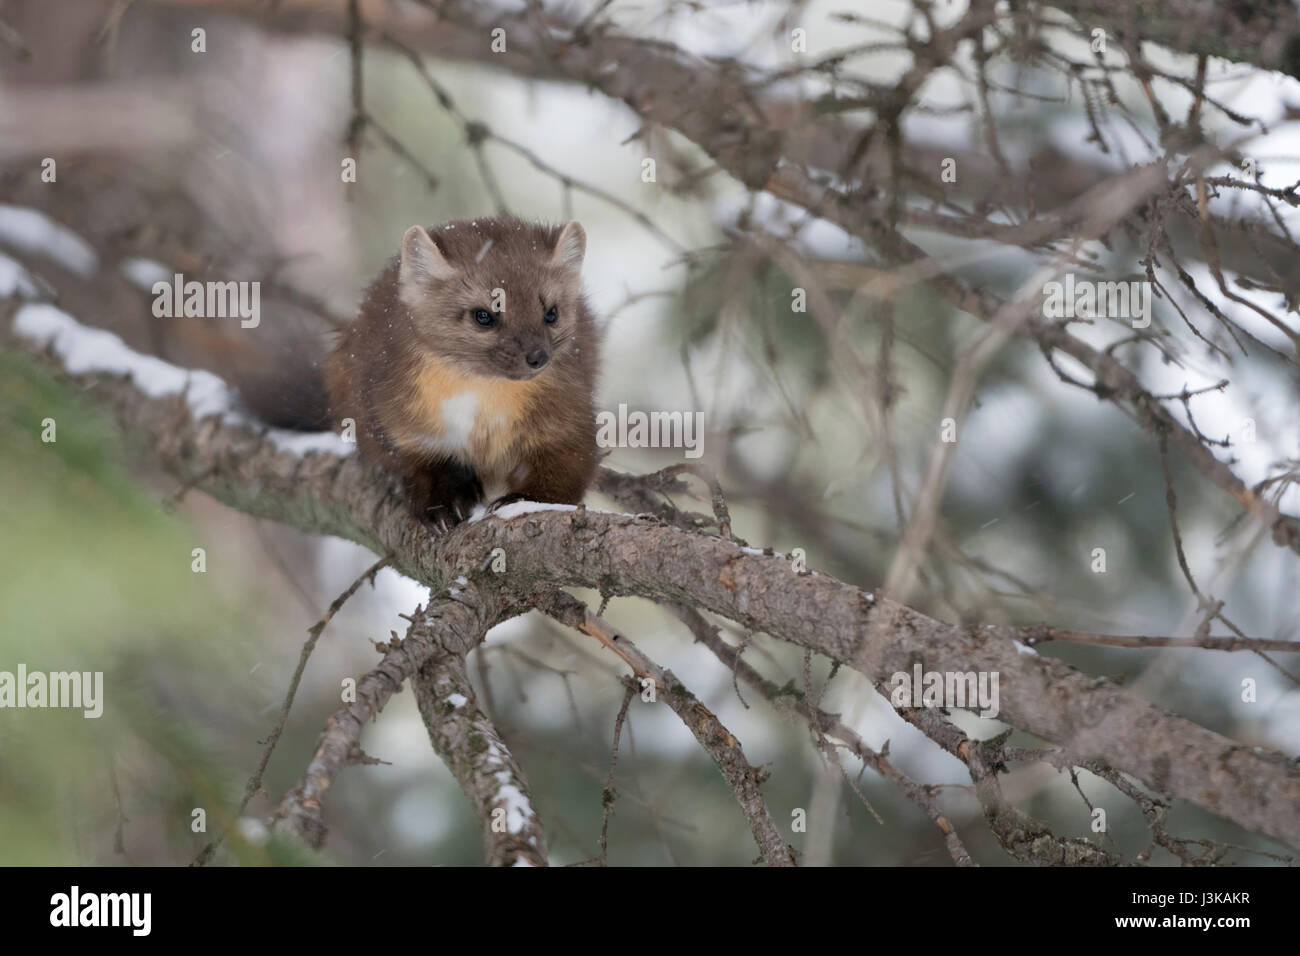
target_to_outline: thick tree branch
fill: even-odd
[[[441,642],[412,678],[417,703],[435,750],[452,771],[482,822],[487,863],[497,866],[547,866],[547,847],[539,816],[534,810],[523,773],[485,712],[481,709],[465,669],[465,655],[469,648],[451,647]],[[463,601],[469,591],[458,587],[456,600]]]
[[[930,670],[1000,673],[1003,721],[1139,777],[1151,786],[1300,848],[1300,769],[1281,755],[1244,746],[1129,695],[1109,680],[1094,678],[1016,646],[1003,629],[953,626],[819,573],[797,574],[788,561],[715,537],[681,530],[652,518],[561,506],[511,505],[491,519],[471,523],[435,540],[409,518],[388,481],[353,456],[317,451],[299,455],[279,436],[209,416],[198,421],[179,395],[145,392],[128,378],[95,368],[68,325],[48,320],[47,306],[28,306],[11,322],[0,304],[0,331],[16,346],[64,370],[69,360],[79,362],[70,378],[102,406],[113,410],[128,432],[170,474],[247,513],[278,520],[306,532],[339,535],[393,558],[394,567],[441,593],[458,575],[476,582],[486,601],[497,590],[529,595],[539,584],[592,587],[613,595],[634,595],[702,608],[848,664],[877,682],[920,661]],[[509,575],[483,575],[483,560],[498,546],[508,555]],[[328,755],[337,766],[348,759],[347,736]],[[866,637],[875,631],[887,639],[869,644]]]

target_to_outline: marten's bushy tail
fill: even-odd
[[[250,332],[221,332],[196,323],[174,326],[170,344],[184,354],[178,357],[211,370],[236,390],[242,406],[255,417],[271,426],[302,431],[322,431],[332,428],[323,366],[327,350],[315,335],[293,333],[277,338],[257,329]]]
[[[328,397],[324,380],[323,356],[310,354],[303,350],[285,347],[274,357],[265,356],[229,370],[229,379],[236,389],[242,402],[257,418],[275,427],[306,431],[328,430],[331,426]]]

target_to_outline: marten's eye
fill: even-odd
[[[558,319],[558,310],[556,306],[552,306],[545,312],[544,320],[546,324],[554,324]]]
[[[473,311],[473,317],[476,323],[485,328],[490,328],[497,324],[496,318],[492,313],[485,309],[480,308]]]

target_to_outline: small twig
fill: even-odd
[[[1038,627],[1007,629],[1008,635],[1030,647],[1043,643],[1056,641],[1101,646],[1132,648],[1195,648],[1229,652],[1241,650],[1300,653],[1300,641],[1279,639],[1250,638],[1237,636],[1209,636],[1181,637],[1134,635],[1111,635],[1087,633],[1042,626]]]
[[[717,476],[712,470],[700,465],[684,466],[683,470],[695,475],[706,483],[710,490],[711,502],[718,525],[720,536],[729,540],[735,540],[744,547],[745,542],[733,536],[731,528],[731,520],[725,496]]]
[[[608,865],[607,835],[609,819],[612,814],[617,794],[615,787],[615,776],[619,752],[621,733],[628,714],[629,707],[638,690],[634,682],[629,680],[626,685],[624,698],[615,721],[610,767],[602,794],[602,822],[600,840],[600,851],[599,861],[601,866]]]
[[[111,788],[117,813],[114,835],[114,853],[125,856],[124,827],[129,821],[124,811],[114,759],[110,757],[109,766],[109,772]]]

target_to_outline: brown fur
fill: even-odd
[[[449,223],[426,230],[438,249],[430,254],[422,236],[408,231],[401,253],[368,289],[358,318],[342,334],[325,367],[331,422],[354,419],[360,453],[403,478],[414,510],[424,521],[457,521],[488,492],[549,502],[576,503],[581,500],[597,466],[593,398],[599,342],[593,319],[583,297],[578,271],[586,238],[575,222],[564,229],[506,217]],[[472,317],[476,308],[490,311],[497,326],[482,329]],[[528,354],[551,356],[539,372],[528,366]],[[494,312],[493,290],[504,290],[504,308]],[[552,326],[543,320],[548,307],[556,306],[559,318]]]

